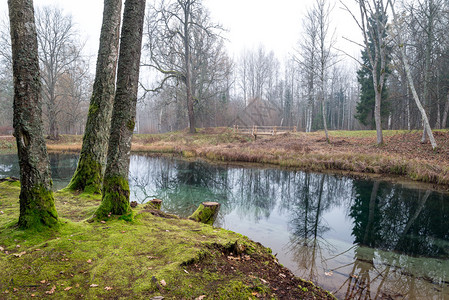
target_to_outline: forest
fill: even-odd
[[[86,54],[86,41],[70,13],[57,6],[35,6],[32,0],[8,0],[8,16],[0,25],[0,265],[0,298],[10,299],[52,295],[63,298],[210,299],[319,299],[393,298],[418,299],[426,296],[444,298],[449,295],[447,197],[449,182],[449,132],[445,129],[449,110],[449,88],[446,81],[448,41],[444,33],[449,20],[447,0],[417,0],[413,1],[373,0],[340,1],[316,0],[299,15],[302,27],[287,57],[281,57],[262,45],[231,56],[226,27],[213,19],[205,0],[105,0],[96,60]],[[338,33],[337,26],[344,21],[333,18],[339,8],[353,24],[354,32]],[[355,52],[339,46],[343,38]],[[256,130],[270,125],[270,133]]]
[[[297,46],[289,50],[289,57],[279,57],[263,45],[231,56],[226,49],[226,27],[213,20],[206,4],[195,0],[187,17],[192,23],[185,21],[186,13],[177,1],[157,1],[148,2],[144,26],[136,133],[154,133],[180,130],[190,126],[203,127],[232,126],[242,122],[247,126],[258,125],[295,126],[301,131],[307,132],[326,129],[339,130],[376,129],[374,77],[381,88],[381,99],[378,123],[382,129],[423,129],[423,117],[414,99],[411,82],[433,129],[446,128],[449,108],[447,75],[448,55],[448,38],[445,32],[448,25],[448,2],[443,0],[396,1],[394,18],[390,1],[357,1],[358,5],[349,9],[344,2],[318,0],[298,14],[302,25],[300,36],[291,36]],[[36,20],[43,91],[45,131],[48,136],[55,139],[60,134],[83,134],[93,82],[93,58],[85,55],[85,40],[69,12],[55,6],[43,6],[36,9]],[[12,130],[12,106],[13,88],[8,19],[3,18],[1,29],[0,57],[2,61],[0,73],[0,125],[3,135]],[[275,115],[255,120],[242,120],[245,109],[254,100],[261,100],[276,111]],[[358,32],[335,34],[340,21],[333,17],[336,10],[344,10]],[[341,38],[350,41],[359,54],[355,57],[350,53],[335,46]],[[401,52],[402,49],[409,66],[410,80],[408,80]]]

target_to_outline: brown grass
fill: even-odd
[[[349,132],[341,131],[331,132],[331,144],[327,143],[322,132],[309,133],[292,133],[274,136],[258,137],[256,141],[249,135],[234,134],[231,129],[221,128],[210,128],[200,130],[198,134],[192,135],[185,131],[161,134],[147,135],[135,135],[133,139],[132,151],[149,153],[174,154],[190,158],[199,157],[218,162],[243,162],[268,164],[297,169],[313,171],[329,171],[336,172],[373,174],[385,176],[399,176],[413,180],[434,184],[444,189],[449,189],[449,130],[435,131],[435,137],[439,146],[438,151],[433,151],[430,144],[420,144],[421,131],[385,131],[385,145],[377,147],[375,133],[371,131]],[[60,141],[48,141],[48,151],[69,152],[79,152],[81,148],[81,136],[63,136]],[[0,145],[7,143],[11,144],[11,139],[5,140],[0,137]]]

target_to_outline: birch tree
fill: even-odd
[[[421,114],[426,132],[430,140],[433,149],[435,150],[437,147],[437,145],[433,135],[427,115],[425,110],[421,103],[421,102],[415,88],[414,82],[411,73],[410,68],[406,54],[404,41],[402,39],[401,28],[400,26],[401,22],[396,14],[392,0],[388,0],[388,3],[390,3],[394,19],[395,28],[395,36],[396,42],[400,50],[401,55],[401,59],[405,70],[409,86],[412,92],[413,97],[418,108]]]
[[[118,58],[121,14],[122,4],[122,0],[104,0],[103,22],[101,30],[100,42],[97,61],[96,74],[93,90],[90,102],[89,112],[84,135],[82,148],[77,168],[67,189],[74,190],[85,191],[91,193],[100,193],[102,184],[104,170],[106,163],[106,159],[111,123],[111,118],[115,92],[115,85],[117,62]]]
[[[384,0],[355,0],[358,4],[360,12],[360,20],[345,6],[346,10],[350,12],[357,25],[362,32],[363,38],[363,45],[370,65],[362,65],[371,70],[375,96],[374,116],[376,129],[376,140],[378,145],[383,144],[383,138],[381,116],[381,106],[382,92],[385,85],[387,61],[387,18],[388,2],[384,4]]]
[[[136,124],[136,109],[142,42],[143,26],[145,11],[145,0],[126,0],[124,10],[123,23],[121,33],[120,49],[117,73],[117,82],[112,115],[111,132],[109,143],[107,158],[107,162],[103,184],[103,192],[101,205],[97,210],[95,214],[97,218],[102,219],[111,214],[118,215],[126,214],[130,209],[129,198],[130,194],[128,178],[132,135]]]
[[[8,0],[10,24],[14,85],[14,134],[16,138],[20,169],[21,192],[19,197],[20,211],[18,226],[24,229],[44,226],[49,227],[55,227],[58,223],[58,216],[55,208],[47,149],[43,135],[41,85],[39,78],[38,46],[33,4],[33,0]]]
[[[318,76],[320,88],[319,89],[319,93],[322,109],[322,115],[323,125],[325,132],[326,140],[329,144],[329,138],[327,124],[327,111],[326,107],[327,97],[327,86],[329,78],[330,69],[334,62],[332,61],[334,58],[332,52],[332,48],[335,41],[330,30],[330,18],[331,8],[327,0],[317,0],[313,9],[318,29],[317,33],[318,43]]]

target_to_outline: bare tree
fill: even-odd
[[[38,79],[39,75],[38,45],[34,17],[33,0],[8,0],[10,22],[14,84],[14,132],[17,143],[20,171],[21,190],[19,198],[20,205],[19,228],[31,228],[43,226],[52,227],[58,225],[58,216],[55,208],[52,188],[52,183],[46,146],[43,136],[42,123],[41,83]]]
[[[167,2],[163,0],[158,5],[156,4],[150,7],[150,15],[147,19],[146,27],[148,40],[146,46],[150,54],[148,63],[143,64],[156,70],[162,74],[161,85],[152,91],[157,91],[161,89],[167,81],[173,80],[183,83],[185,87],[185,97],[189,123],[190,133],[196,133],[195,127],[196,123],[194,106],[196,101],[194,93],[194,65],[195,34],[209,37],[218,35],[217,31],[221,30],[219,26],[211,22],[200,0],[179,0]]]
[[[317,56],[318,48],[318,25],[315,20],[315,16],[313,10],[308,10],[303,21],[303,33],[299,43],[299,49],[296,50],[295,60],[298,64],[303,75],[303,84],[305,91],[306,102],[305,125],[306,132],[311,132],[312,128],[313,114],[316,96],[317,72],[316,67],[317,69],[318,54]]]
[[[41,62],[42,70],[43,92],[43,96],[47,109],[47,113],[49,124],[49,139],[58,139],[59,136],[57,119],[62,107],[59,102],[60,96],[57,92],[57,85],[62,75],[73,62],[80,58],[82,47],[78,41],[78,36],[71,15],[64,15],[61,9],[54,7],[46,6],[37,10],[36,24],[39,46],[39,58]]]
[[[327,0],[316,0],[315,6],[313,10],[318,29],[317,31],[318,47],[318,60],[319,64],[317,69],[318,71],[318,77],[320,86],[319,91],[319,96],[321,101],[323,126],[325,131],[326,140],[329,144],[329,138],[327,124],[327,111],[326,107],[327,97],[327,85],[328,85],[330,69],[334,63],[334,56],[332,53],[332,48],[335,40],[330,31],[330,18],[331,8]]]
[[[401,53],[401,57],[411,91],[412,91],[413,97],[418,108],[421,114],[424,124],[425,128],[425,132],[426,132],[431,142],[432,148],[434,149],[438,148],[432,132],[427,116],[426,112],[420,101],[420,100],[415,88],[413,79],[411,75],[410,67],[408,61],[405,51],[405,45],[401,34],[400,21],[395,12],[394,6],[391,0],[387,0],[390,4],[394,19],[396,33],[395,37],[399,48]]]
[[[104,170],[106,163],[106,157],[110,131],[112,110],[115,92],[115,84],[117,64],[119,48],[119,36],[121,16],[122,0],[105,0],[103,18],[97,62],[96,74],[86,127],[85,133],[83,139],[83,144],[77,168],[68,187],[70,190],[80,190],[92,193],[100,193],[102,184]]]
[[[352,16],[363,35],[363,46],[369,61],[369,65],[363,65],[363,67],[368,68],[372,73],[375,96],[374,118],[376,127],[377,143],[379,145],[383,144],[383,139],[381,119],[381,100],[387,74],[387,53],[388,49],[387,22],[387,18],[388,2],[384,4],[384,0],[355,0],[358,4],[360,12],[360,20],[353,14],[345,4],[343,4],[347,10]]]
[[[136,109],[142,42],[143,26],[145,11],[145,0],[126,0],[124,10],[123,22],[121,34],[120,50],[117,73],[117,83],[112,116],[111,133],[108,150],[107,162],[103,184],[103,193],[101,205],[97,210],[95,214],[97,218],[105,218],[111,214],[120,215],[125,214],[130,210],[129,199],[130,193],[128,179],[131,144],[132,137],[136,122]]]

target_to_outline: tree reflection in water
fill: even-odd
[[[317,282],[319,272],[317,262],[319,258],[321,268],[325,267],[325,258],[322,251],[324,246],[328,252],[332,249],[332,245],[323,238],[323,234],[330,229],[324,222],[323,218],[321,218],[322,213],[330,207],[330,201],[323,200],[323,193],[325,180],[327,176],[323,174],[318,176],[305,174],[304,184],[298,186],[303,187],[296,204],[292,208],[292,215],[296,217],[289,222],[289,227],[291,235],[288,248],[292,253],[296,262],[302,271],[301,276]],[[326,200],[331,200],[328,196]]]

